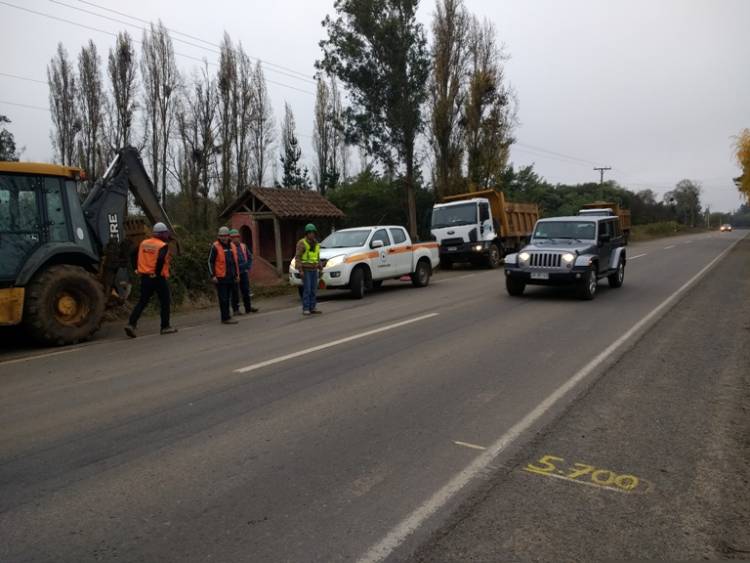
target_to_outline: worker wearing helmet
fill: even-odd
[[[218,235],[209,252],[208,265],[210,276],[217,289],[222,324],[237,324],[237,321],[232,319],[230,313],[230,304],[234,285],[239,282],[239,262],[237,248],[230,240],[230,230],[226,227],[221,227],[218,231]]]
[[[136,328],[138,320],[155,292],[158,296],[160,304],[161,328],[161,335],[174,333],[178,330],[170,325],[170,305],[171,301],[168,283],[170,263],[171,259],[168,242],[171,234],[164,223],[158,222],[153,226],[152,237],[140,242],[137,258],[137,272],[141,278],[140,297],[130,316],[128,324],[125,328],[126,335],[134,339],[137,335]]]
[[[241,293],[242,296],[245,314],[258,312],[258,309],[251,306],[251,299],[249,279],[249,274],[252,264],[252,254],[246,244],[240,240],[240,235],[238,229],[230,229],[230,236],[232,243],[236,246],[238,255],[239,275],[239,282],[233,286],[232,299],[232,307],[235,315],[241,315],[239,299]]]
[[[322,313],[317,308],[316,294],[317,294],[319,272],[323,269],[320,260],[320,244],[317,240],[317,230],[314,224],[307,224],[305,228],[305,236],[297,244],[295,259],[296,264],[303,277],[303,291],[302,295],[303,315],[312,315]]]

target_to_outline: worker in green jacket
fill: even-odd
[[[319,273],[322,269],[320,258],[320,244],[317,239],[317,230],[314,224],[307,224],[305,228],[305,236],[298,242],[296,250],[295,260],[298,270],[301,272],[303,280],[303,293],[302,297],[303,315],[311,315],[322,314],[317,308],[316,296],[318,287]]]

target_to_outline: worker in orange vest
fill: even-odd
[[[221,227],[218,232],[217,240],[212,245],[209,253],[208,266],[212,281],[217,289],[222,324],[237,324],[237,321],[232,319],[230,313],[230,308],[232,293],[235,284],[239,282],[239,264],[237,247],[231,242],[229,228]]]
[[[168,243],[170,236],[167,226],[163,223],[158,222],[153,226],[152,237],[142,241],[139,247],[137,259],[137,272],[141,278],[141,287],[139,300],[132,312],[125,330],[126,334],[133,339],[137,336],[136,328],[138,320],[155,292],[160,300],[161,328],[160,332],[162,335],[176,333],[177,329],[170,325],[170,293],[168,283],[170,262],[171,258]]]
[[[245,314],[254,313],[260,311],[252,306],[249,279],[249,273],[252,266],[253,257],[247,245],[241,241],[238,229],[231,229],[230,234],[231,242],[237,246],[239,267],[239,283],[233,287],[232,298],[232,307],[235,315],[241,315],[240,306],[240,294],[242,298],[245,310]]]

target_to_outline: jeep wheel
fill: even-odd
[[[94,276],[81,267],[69,265],[60,265],[50,267],[33,280],[27,289],[24,316],[25,328],[34,339],[52,345],[68,345],[89,339],[99,328],[104,313],[104,296],[101,286]]]
[[[363,267],[358,267],[351,273],[350,283],[351,295],[356,299],[362,299],[365,293],[365,273]]]
[[[595,296],[597,289],[598,280],[596,275],[596,271],[592,267],[587,273],[584,279],[579,282],[577,294],[578,293],[579,298],[585,300],[592,300]]]
[[[495,269],[499,267],[502,259],[500,250],[497,245],[493,243],[489,246],[488,255],[486,259],[486,264],[489,269]]]
[[[424,287],[428,285],[431,277],[431,267],[429,263],[426,259],[421,259],[417,264],[415,272],[411,274],[412,284],[416,287]]]
[[[506,278],[506,288],[509,295],[514,296],[521,296],[524,292],[525,288],[525,284],[523,280],[515,279],[508,276]]]
[[[608,276],[608,280],[610,288],[619,288],[623,285],[625,270],[625,262],[621,257],[616,272]]]

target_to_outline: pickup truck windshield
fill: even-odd
[[[321,244],[321,248],[336,248],[359,247],[364,245],[371,231],[369,230],[355,230],[353,231],[344,231],[334,232],[323,240]]]
[[[586,221],[545,221],[537,223],[533,237],[535,239],[569,239],[592,240],[596,239],[596,227],[594,222]]]
[[[460,205],[453,205],[441,207],[437,207],[433,209],[431,228],[442,228],[454,226],[474,224],[477,223],[477,207],[475,203],[468,203]]]

